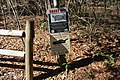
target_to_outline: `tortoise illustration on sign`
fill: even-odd
[[[53,17],[55,21],[64,20],[66,20],[66,14],[62,14],[64,15],[52,15],[52,17]]]

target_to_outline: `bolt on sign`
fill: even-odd
[[[65,8],[50,8],[50,10],[49,8],[47,12],[48,16],[48,26],[50,34],[50,39],[52,54],[55,55],[59,55],[66,54],[70,52],[70,42],[69,31],[69,27],[68,22],[69,24],[68,17],[68,10]]]

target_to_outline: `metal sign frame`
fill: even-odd
[[[62,8],[49,8],[47,12],[48,16],[48,25],[49,31],[51,34],[54,33],[67,32],[69,32],[69,24],[68,13],[68,9],[64,7]]]

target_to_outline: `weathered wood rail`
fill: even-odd
[[[23,30],[8,30],[0,29],[0,36],[6,36],[19,37],[25,37],[25,31]]]
[[[24,57],[25,53],[26,52],[20,51],[10,50],[0,49],[0,55],[4,55],[13,56]]]

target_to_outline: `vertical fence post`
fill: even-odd
[[[26,80],[33,80],[33,45],[34,31],[34,21],[26,21],[26,37],[25,50],[26,54],[25,55],[25,68],[26,76]]]

